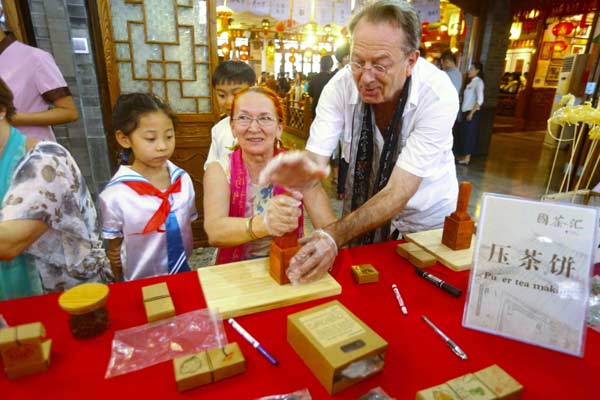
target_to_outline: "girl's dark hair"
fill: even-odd
[[[479,70],[477,77],[478,76],[483,82],[484,80],[483,64],[482,63],[478,61],[475,61],[471,63],[475,68]]]
[[[13,102],[14,101],[14,97],[12,92],[4,81],[0,77],[0,109],[4,109],[6,112],[6,118],[9,123],[12,121],[12,118],[16,112]]]
[[[172,121],[174,126],[176,126],[177,120],[176,116],[168,104],[157,96],[146,93],[130,93],[120,95],[117,100],[113,110],[112,119],[112,126],[115,131],[120,130],[124,135],[129,136],[138,127],[140,119],[143,115],[152,112],[161,111],[167,115]]]

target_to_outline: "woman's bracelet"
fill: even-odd
[[[252,227],[252,222],[254,218],[257,215],[254,215],[246,220],[246,230],[247,234],[251,237],[252,240],[254,240],[258,239],[258,236],[253,232]]]

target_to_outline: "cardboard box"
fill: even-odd
[[[212,382],[211,370],[208,358],[206,352],[201,352],[194,354],[180,357],[173,360],[173,364],[177,389],[181,392],[192,389],[199,386],[207,384]]]
[[[336,300],[288,316],[287,323],[287,340],[304,362],[331,395],[364,379],[353,374],[353,370],[362,365],[371,369],[369,376],[383,369],[384,358],[387,347],[387,342],[365,324],[340,303]]]
[[[361,284],[377,282],[379,281],[379,274],[377,270],[370,264],[362,264],[356,265],[351,266],[351,272],[353,280],[358,284]]]
[[[42,322],[36,322],[0,329],[0,352],[5,368],[15,368],[19,366],[38,364],[44,362],[44,356],[41,344],[42,340],[45,335],[45,330]]]
[[[50,363],[50,357],[52,341],[53,340],[49,339],[38,345],[42,352],[42,360],[38,362],[17,364],[9,365],[5,364],[5,372],[8,378],[12,380],[25,376],[46,371],[49,367]]]
[[[521,398],[523,387],[522,385],[500,367],[495,364],[474,373],[477,378],[491,390],[493,391],[499,400],[517,400]]]
[[[439,385],[419,391],[416,395],[416,400],[462,400],[446,383]]]
[[[472,374],[470,373],[465,375],[448,381],[447,385],[459,395],[460,399],[465,400],[497,400],[497,398],[493,392]]]
[[[208,350],[207,353],[212,373],[212,377],[214,382],[245,372],[245,359],[236,341],[228,344],[223,348],[216,348]]]

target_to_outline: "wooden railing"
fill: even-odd
[[[294,135],[301,139],[306,140],[308,139],[310,126],[312,122],[312,113],[311,108],[312,100],[310,96],[306,95],[301,101],[295,101],[288,95],[284,100],[284,104],[286,116],[284,126],[285,131]]]

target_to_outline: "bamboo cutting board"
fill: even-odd
[[[220,312],[223,318],[237,317],[308,301],[341,294],[341,286],[328,274],[318,281],[295,286],[290,284],[280,285],[271,278],[268,271],[269,267],[269,258],[261,258],[234,263],[201,268],[197,272],[208,308],[216,309]]]
[[[442,239],[443,228],[433,230],[413,233],[404,235],[405,239],[410,242],[414,243],[436,257],[439,262],[449,268],[455,271],[463,271],[471,268],[476,237],[473,235],[471,242],[470,248],[462,250],[453,250],[441,243]]]

